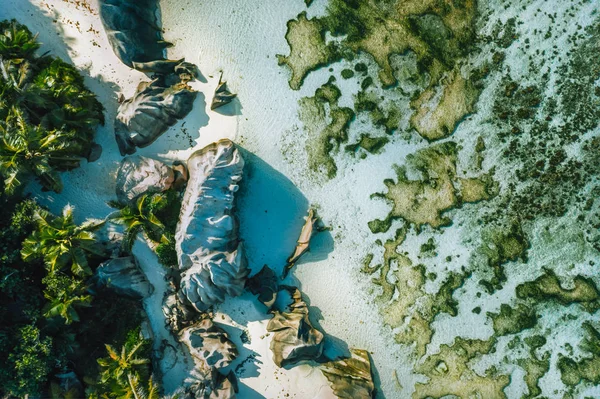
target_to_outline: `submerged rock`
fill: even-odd
[[[137,147],[143,148],[151,144],[179,120],[185,117],[192,109],[197,93],[184,83],[177,83],[170,86],[166,85],[167,77],[147,82],[141,82],[133,98],[125,100],[120,104],[115,124],[115,134],[121,155],[134,153]]]
[[[220,140],[192,154],[188,161],[189,178],[183,201],[175,237],[179,268],[182,273],[179,296],[190,302],[198,311],[203,312],[213,305],[224,301],[226,295],[237,296],[243,292],[246,279],[249,272],[243,247],[238,238],[238,223],[234,215],[235,199],[234,195],[242,178],[244,162],[239,152],[230,140]]]
[[[274,316],[269,322],[267,326],[267,331],[274,333],[270,346],[275,364],[280,367],[288,365],[292,365],[305,360],[315,360],[322,356],[324,341],[324,335],[313,327],[309,320],[308,314],[309,314],[307,305],[302,299],[300,291],[294,287],[284,287],[292,293],[293,303],[289,306],[290,312],[274,311]]]
[[[119,202],[124,203],[132,203],[139,195],[158,193],[168,190],[173,184],[175,180],[174,170],[163,162],[141,156],[127,156],[122,161],[117,174],[116,185],[116,195]]]
[[[135,299],[142,299],[151,295],[154,289],[146,277],[137,264],[136,259],[131,256],[112,259],[102,263],[96,270],[94,278],[96,286],[111,289],[120,295],[126,296]]]
[[[217,326],[210,319],[206,318],[199,322],[183,329],[180,333],[180,341],[186,344],[192,356],[203,363],[207,367],[221,369],[228,366],[238,355],[237,349],[224,330]]]
[[[164,49],[169,47],[169,43],[164,42],[157,15],[159,4],[159,0],[99,0],[101,20],[107,34],[110,45],[115,53],[123,63],[130,67],[134,67],[134,62],[141,63],[164,59]]]
[[[351,357],[326,363],[321,366],[321,370],[329,382],[333,390],[336,397],[343,399],[369,399],[373,398],[375,387],[373,382],[370,358],[367,350],[351,349]]]

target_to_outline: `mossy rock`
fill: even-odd
[[[555,273],[548,268],[543,275],[532,281],[521,284],[516,287],[516,293],[518,298],[525,299],[531,299],[537,303],[546,302],[557,302],[562,305],[567,306],[574,304],[579,304],[588,312],[593,313],[600,308],[600,293],[595,283],[591,279],[577,275],[573,280],[573,288],[563,288],[561,282]]]
[[[279,65],[287,65],[290,69],[292,74],[289,83],[290,87],[294,90],[298,90],[301,86],[307,74],[311,71],[315,70],[332,62],[338,58],[337,51],[333,45],[327,45],[324,38],[322,22],[316,18],[308,19],[305,11],[298,15],[297,19],[288,21],[287,30],[285,37],[290,47],[290,52],[289,56],[279,55],[277,57]]]

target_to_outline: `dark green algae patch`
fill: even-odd
[[[372,90],[397,91],[407,98],[412,97],[411,107],[417,111],[410,120],[411,126],[427,140],[436,140],[449,136],[466,115],[472,112],[480,92],[460,70],[459,61],[470,52],[475,40],[474,30],[476,3],[472,0],[459,0],[442,3],[435,1],[405,1],[329,0],[325,16],[309,18],[304,11],[288,23],[286,37],[290,50],[289,55],[277,55],[279,64],[287,66],[292,73],[289,82],[291,89],[298,90],[309,73],[337,61],[352,62],[363,53],[372,58],[378,70],[369,74],[368,65],[361,61],[340,71],[342,79],[359,79],[361,87],[354,104],[353,115],[367,114],[375,127],[384,129],[387,134],[394,134],[405,114],[395,104],[387,102]],[[331,110],[331,118],[336,118],[333,128],[326,131],[319,123],[319,117],[328,115],[303,101],[305,110],[299,113],[307,131],[323,131],[317,151],[309,152],[310,169],[323,171],[328,179],[335,177],[337,168],[331,154],[344,139],[338,134],[347,129],[342,122],[352,123],[347,110]],[[405,93],[399,87],[392,60],[394,56],[405,56],[408,52],[415,55],[419,75],[425,76],[424,87],[413,93]],[[432,106],[429,103],[441,90],[442,100]],[[336,40],[325,40],[328,33]],[[378,77],[378,85],[371,75]]]
[[[598,328],[593,326],[591,322],[584,322],[581,327],[585,333],[585,337],[580,344],[582,351],[592,356],[583,358],[578,361],[564,355],[560,355],[557,365],[561,373],[561,380],[568,386],[573,387],[579,384],[580,382],[585,381],[595,384],[600,384],[600,332]]]
[[[337,167],[329,152],[348,141],[348,128],[355,115],[353,109],[338,106],[338,101],[341,95],[340,91],[334,83],[336,79],[332,78],[328,82],[317,89],[313,97],[305,97],[300,100],[300,117],[306,121],[306,129],[308,136],[306,147],[310,169],[316,172],[321,172],[331,179],[337,172]]]
[[[286,56],[278,56],[279,63],[288,66],[292,72],[290,83],[291,89],[298,89],[308,73],[316,69],[342,57],[351,59],[361,50],[371,55],[380,68],[378,76],[384,86],[390,86],[396,83],[390,59],[392,55],[412,51],[417,54],[422,72],[430,74],[435,82],[442,71],[452,69],[457,59],[465,55],[468,51],[474,39],[474,21],[476,14],[476,3],[472,0],[460,0],[444,2],[432,1],[401,0],[380,2],[359,0],[329,0],[327,8],[327,12],[325,16],[307,19],[304,11],[297,19],[289,22],[286,38],[290,47],[290,54]],[[318,32],[319,36],[311,34],[305,41],[296,41],[296,31],[301,29],[305,31]],[[325,43],[326,32],[341,39],[338,43]]]

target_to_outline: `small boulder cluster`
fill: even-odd
[[[148,74],[151,80],[140,83],[133,97],[128,99],[121,97],[115,124],[115,136],[121,155],[132,154],[139,148],[148,146],[175,124],[191,112],[197,93],[188,84],[199,76],[198,67],[183,60],[168,60],[165,56],[165,50],[172,45],[163,39],[158,16],[159,0],[100,0],[100,16],[111,46],[118,58],[129,67]],[[229,92],[224,82],[220,80],[213,101],[211,110],[231,102],[235,95]]]

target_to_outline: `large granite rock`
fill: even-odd
[[[235,194],[242,176],[244,162],[239,152],[230,140],[220,140],[192,154],[188,161],[189,178],[183,201],[175,237],[179,268],[181,272],[181,278],[179,294],[200,312],[205,312],[213,305],[224,301],[226,295],[236,296],[242,293],[249,270],[242,245],[238,238],[238,223],[234,215],[235,201]]]
[[[160,161],[138,155],[134,156],[127,156],[122,161],[117,174],[116,185],[116,196],[120,203],[131,203],[141,195],[158,193],[168,190],[174,184],[175,178],[175,174],[172,168]]]
[[[321,366],[321,370],[329,382],[333,390],[336,397],[343,399],[370,399],[374,397],[375,388],[372,376],[371,364],[369,355],[366,350],[355,349],[351,349],[351,357],[326,363]]]
[[[100,17],[108,37],[111,47],[120,60],[129,67],[133,67],[134,62],[142,63],[164,59],[164,49],[170,45],[163,40],[158,18],[159,0],[99,0],[100,10]]]
[[[186,344],[192,356],[206,367],[220,369],[226,367],[237,357],[238,353],[236,346],[229,338],[227,333],[221,328],[215,325],[208,317],[203,320],[181,330],[179,335],[180,341]]]
[[[131,256],[111,259],[103,263],[96,269],[94,277],[96,286],[111,289],[120,295],[126,296],[135,299],[142,299],[151,295],[154,290],[154,288],[144,274],[133,257]]]
[[[280,367],[284,367],[288,365],[292,365],[302,361],[313,360],[320,358],[323,352],[324,340],[324,335],[313,327],[310,322],[308,316],[309,312],[306,304],[302,299],[300,291],[294,287],[281,286],[283,288],[288,289],[292,295],[293,302],[289,307],[289,311],[284,311],[274,310],[274,316],[269,322],[267,326],[267,331],[274,333],[270,346],[275,364]]]
[[[130,99],[125,100],[119,105],[115,126],[115,135],[121,155],[134,153],[137,147],[142,148],[148,146],[164,133],[180,119],[184,118],[192,109],[197,93],[190,88],[186,83],[176,83],[172,85],[167,85],[166,78],[161,78],[150,82],[144,82],[139,85],[135,95]]]
[[[194,370],[189,378],[185,381],[186,387],[182,396],[186,399],[233,399],[237,398],[236,393],[239,391],[237,378],[232,370],[227,374],[222,374],[217,369],[213,368],[206,371]]]

